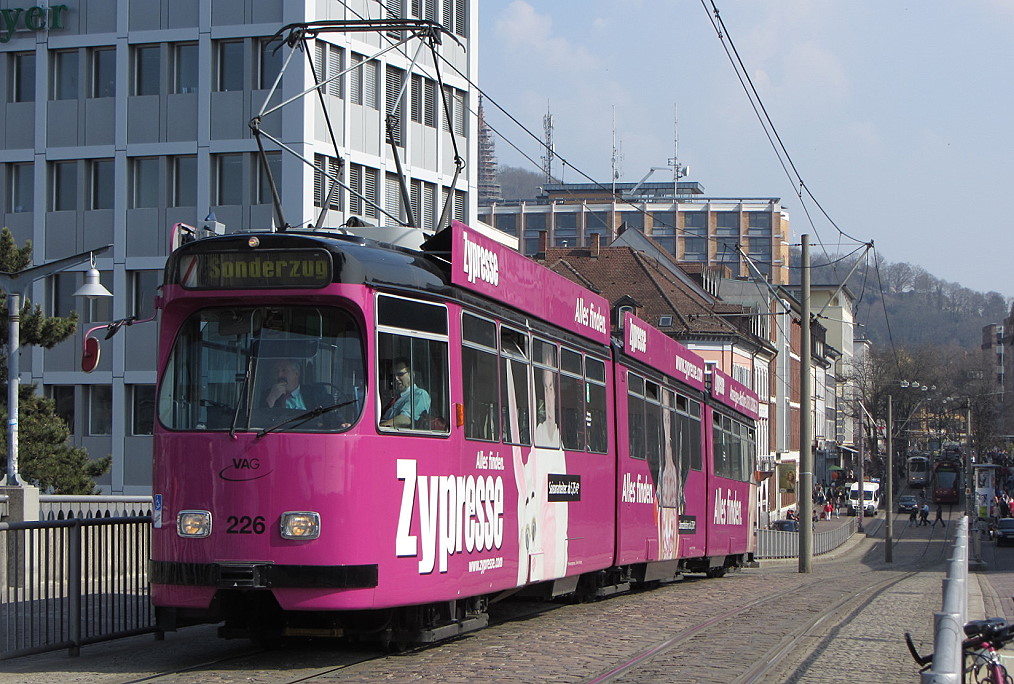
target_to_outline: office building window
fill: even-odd
[[[258,188],[258,203],[263,204],[273,204],[273,199],[268,174],[264,166],[264,161],[260,159],[258,154],[256,158],[259,179]],[[281,152],[268,152],[265,155],[276,189],[281,188],[281,175],[282,159]]]
[[[318,83],[327,82],[321,92],[337,97],[343,97],[344,76],[340,75],[344,68],[344,49],[321,40],[318,40],[315,47],[315,69]]]
[[[708,254],[707,241],[707,229],[708,213],[704,211],[684,212],[684,226],[683,233],[684,253],[683,258],[688,261],[707,261]]]
[[[344,190],[338,185],[334,185],[334,178],[341,180],[342,176],[342,168],[339,164],[338,159],[322,155],[315,155],[314,160],[315,167],[314,178],[314,204],[318,207],[323,207],[325,202],[330,197],[329,209],[342,210],[343,206],[342,199]]]
[[[375,109],[379,109],[379,95],[378,91],[379,83],[379,71],[380,63],[376,60],[371,60],[361,67],[363,74],[363,104],[368,107]]]
[[[221,205],[241,205],[243,200],[243,158],[241,154],[223,154],[216,157],[216,204]]]
[[[572,212],[559,212],[554,214],[554,244],[558,247],[573,247],[577,246],[578,229],[578,222],[579,214]]]
[[[403,93],[403,87],[406,74],[404,70],[388,65],[385,74],[385,106],[387,115],[392,117],[391,135],[396,145],[404,147],[404,138],[402,133],[404,124],[405,100],[409,93]]]
[[[162,272],[155,270],[146,270],[144,271],[133,271],[128,274],[129,294],[130,298],[129,303],[130,308],[129,315],[135,316],[140,319],[149,318],[154,314],[154,298],[161,282]]]
[[[739,212],[716,212],[716,229],[715,234],[719,237],[739,237],[740,227],[740,216]]]
[[[132,199],[132,208],[154,208],[159,206],[159,158],[154,156],[149,158],[135,158],[132,163],[133,170],[132,177],[133,186]]]
[[[131,435],[151,435],[153,431],[155,398],[155,385],[134,385],[130,387],[131,401]]]
[[[175,46],[174,55],[174,84],[176,93],[196,93],[199,79],[198,72],[198,45],[194,43],[182,43]]]
[[[283,56],[282,43],[278,41],[271,41],[265,40],[260,42],[259,76],[260,89],[270,89],[281,71]]]
[[[771,236],[772,221],[772,213],[756,211],[747,213],[748,218],[749,234],[751,237],[758,236]]]
[[[112,209],[114,201],[114,163],[112,159],[103,159],[91,161],[91,178],[90,208],[94,210],[101,209]]]
[[[524,239],[523,244],[524,254],[528,256],[534,255],[538,252],[539,242],[539,233],[546,231],[546,214],[542,212],[524,213]]]
[[[134,65],[135,77],[135,95],[159,95],[161,86],[160,71],[160,48],[157,44],[150,46],[139,46],[135,48],[135,61]]]
[[[35,100],[35,77],[36,57],[34,52],[12,53],[13,65],[11,96],[12,102],[31,102]]]
[[[411,121],[418,123],[423,123],[424,102],[423,95],[423,77],[417,74],[413,74],[411,78]]]
[[[621,224],[625,224],[625,229],[635,229],[644,232],[644,225],[645,219],[643,211],[624,211],[620,213]]]
[[[102,48],[93,50],[91,54],[92,60],[92,83],[91,98],[115,97],[116,85],[115,60],[116,54],[115,48]]]
[[[494,215],[495,227],[500,230],[512,236],[517,236],[518,214],[510,213]]]
[[[239,91],[244,89],[244,43],[240,40],[228,40],[218,42],[217,56],[218,60],[217,77],[217,90],[222,91]]]
[[[349,164],[349,171],[350,203],[351,213],[372,217],[376,217],[378,212],[376,208],[377,198],[377,186],[378,170],[356,164]]]
[[[610,240],[612,235],[611,224],[611,211],[590,211],[585,214],[586,229],[585,230],[587,247],[592,244],[592,235],[597,234],[600,236],[600,246],[606,246]]]
[[[350,99],[353,104],[362,105],[364,102],[363,90],[364,86],[363,72],[364,68],[362,64],[364,58],[361,54],[353,53],[351,55],[352,66],[351,75],[351,88]]]
[[[108,385],[93,385],[88,387],[89,435],[110,435],[112,424],[112,388]]]
[[[197,160],[195,156],[178,156],[173,161],[173,206],[179,207],[184,206],[189,207],[196,206],[197,184]]]
[[[63,272],[51,276],[48,280],[48,307],[51,316],[66,317],[76,310],[76,301],[73,294],[79,286],[81,278],[80,273],[70,272]]]
[[[78,171],[78,165],[76,161],[52,162],[51,186],[52,190],[50,209],[54,211],[68,211],[77,209]]]
[[[28,212],[33,211],[34,199],[34,165],[30,163],[9,164],[9,196],[10,200],[8,210],[13,213]]]
[[[52,98],[58,100],[75,99],[79,98],[79,71],[78,66],[79,62],[77,50],[54,51],[53,58],[53,89]]]
[[[437,125],[437,83],[429,79],[424,79],[424,121],[425,125],[435,128]]]
[[[67,424],[69,430],[73,432],[74,428],[75,410],[75,403],[74,399],[75,387],[63,385],[52,385],[47,388],[49,398],[53,400],[55,405],[55,414]]]

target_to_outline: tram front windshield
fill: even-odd
[[[337,432],[347,430],[360,418],[366,389],[362,331],[349,313],[336,307],[295,307],[206,308],[191,315],[181,327],[162,377],[158,399],[159,419],[167,429],[185,431],[244,431]]]

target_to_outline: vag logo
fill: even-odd
[[[259,479],[271,473],[272,471],[261,472],[261,463],[259,459],[255,458],[233,458],[229,464],[219,472],[219,478],[228,481],[249,481]]]

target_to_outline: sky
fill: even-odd
[[[556,177],[566,182],[610,182],[614,122],[620,151],[620,180],[634,182],[673,159],[677,111],[679,160],[710,197],[779,197],[790,215],[793,245],[807,232],[814,252],[844,253],[869,240],[883,259],[922,267],[936,277],[978,291],[1014,296],[1014,212],[1007,207],[1014,179],[1014,3],[1009,0],[848,0],[714,0],[725,27],[798,173],[820,208],[783,169],[712,24],[712,0],[551,0],[482,0],[479,4],[479,85],[486,94],[486,118],[509,142],[495,138],[498,163],[539,171],[510,144],[538,163],[544,153],[537,142],[497,109],[497,104],[541,139],[545,113],[552,112]],[[651,180],[671,179],[671,171],[656,171]]]

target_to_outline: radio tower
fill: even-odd
[[[487,206],[502,200],[501,186],[498,182],[494,139],[491,130],[485,120],[483,104],[480,95],[478,111],[479,138],[478,143],[479,162],[478,171],[478,205]]]
[[[547,100],[547,114],[543,117],[544,133],[544,145],[545,153],[542,159],[543,165],[542,167],[547,185],[553,182],[552,165],[555,156],[553,140],[553,117],[549,109],[549,104]]]
[[[687,176],[690,170],[689,166],[684,166],[679,162],[678,141],[678,112],[676,103],[674,103],[674,155],[672,159],[668,160],[670,165],[673,169],[674,194],[679,194],[679,187],[678,185],[679,179]]]

